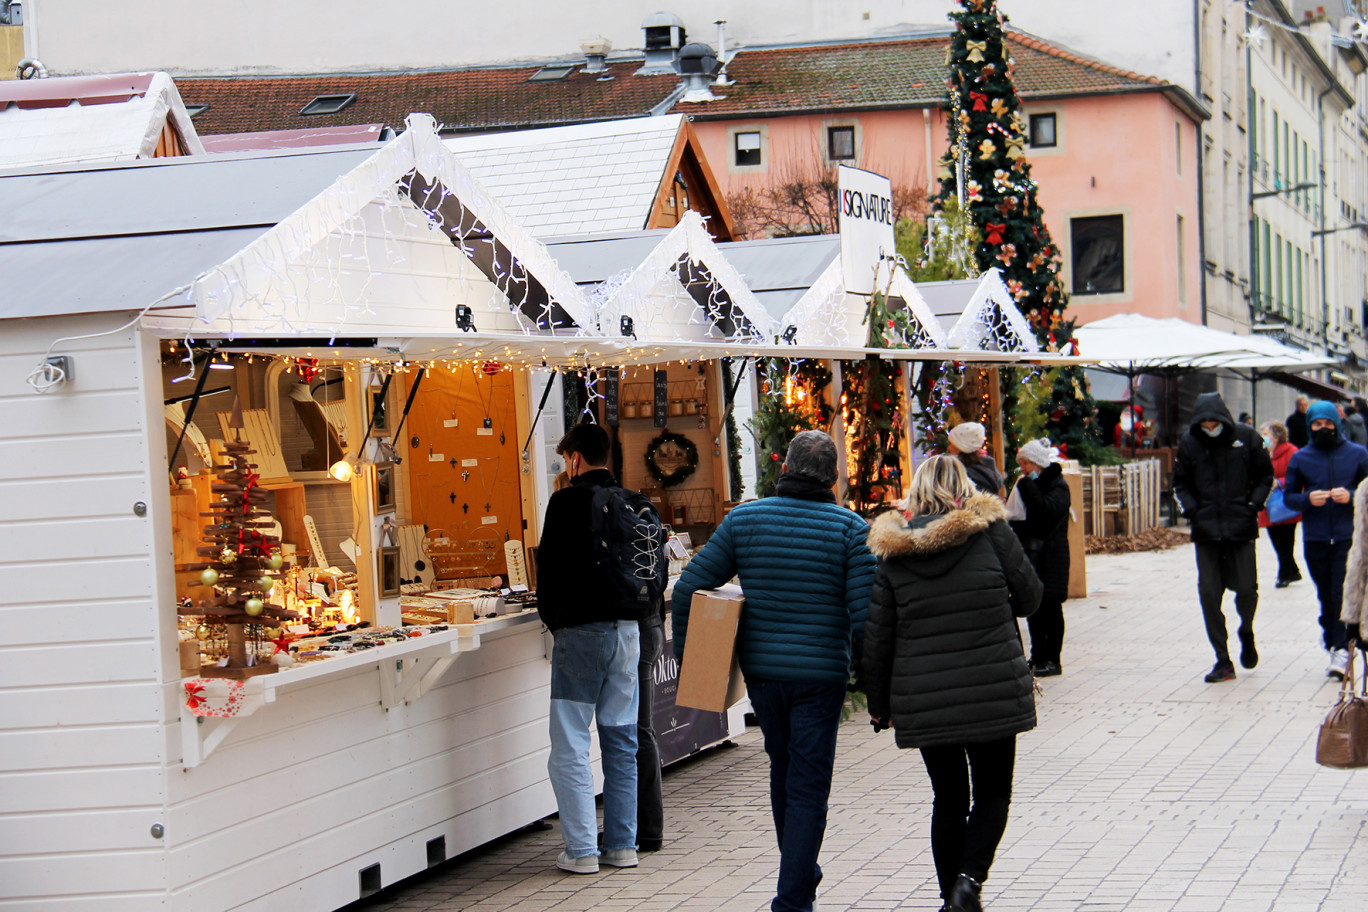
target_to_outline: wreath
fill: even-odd
[[[697,470],[699,463],[699,455],[696,445],[685,436],[665,430],[648,444],[645,454],[645,464],[650,475],[664,487],[670,487],[680,484]]]

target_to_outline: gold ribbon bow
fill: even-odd
[[[972,62],[984,62],[984,53],[987,49],[987,43],[986,39],[982,41],[967,41],[966,45],[969,50],[967,59]]]

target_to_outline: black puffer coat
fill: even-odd
[[[962,508],[943,515],[915,517],[907,523],[896,511],[878,517],[869,534],[868,545],[880,561],[865,629],[863,668],[871,716],[892,719],[898,747],[909,748],[984,742],[1031,730],[1036,724],[1032,679],[1013,617],[1033,614],[1041,598],[1041,584],[1005,519],[1005,508],[997,497],[978,494]]]
[[[1058,462],[1041,469],[1038,479],[1022,476],[1017,485],[1026,513],[1026,519],[1010,523],[1044,587],[1044,594],[1062,601],[1067,599],[1070,570],[1070,558],[1068,536],[1068,519],[1070,507],[1070,492]]]
[[[1273,470],[1270,456],[1258,434],[1252,427],[1235,423],[1218,393],[1204,393],[1198,397],[1191,426],[1180,442],[1174,465],[1173,488],[1185,516],[1191,523],[1192,541],[1254,541],[1258,535],[1257,519],[1272,488]],[[1199,425],[1204,421],[1219,421],[1223,427],[1218,437],[1209,437]]]

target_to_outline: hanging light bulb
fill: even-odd
[[[330,466],[328,471],[330,476],[339,481],[344,482],[348,482],[357,474],[354,466],[347,459],[340,459]]]

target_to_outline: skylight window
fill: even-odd
[[[530,76],[528,81],[556,81],[565,79],[574,69],[574,65],[564,65],[562,66],[549,66],[541,68]]]
[[[357,94],[353,94],[321,95],[316,97],[301,109],[300,114],[305,116],[334,114],[338,113],[357,100]]]
[[[193,119],[197,117],[210,109],[210,104],[193,104],[191,105],[186,105],[186,110],[189,117]]]

